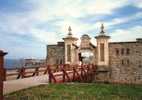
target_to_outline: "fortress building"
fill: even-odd
[[[109,36],[105,33],[103,23],[99,35],[95,37],[97,45],[95,47],[95,45],[91,43],[91,38],[86,34],[81,37],[81,42],[79,47],[77,44],[78,38],[77,38],[72,35],[72,30],[70,26],[68,29],[68,34],[64,39],[63,37],[64,42],[59,42],[55,45],[47,45],[47,63],[50,64],[80,64],[80,60],[84,63],[94,64],[97,65],[97,72],[95,76],[95,80],[98,81],[126,83],[129,83],[142,84],[142,38],[139,38],[135,40],[137,41],[125,42],[109,42],[110,36]],[[86,55],[86,56],[83,55],[87,54]]]

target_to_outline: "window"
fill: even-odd
[[[122,59],[121,64],[124,65],[124,60],[123,61]]]
[[[60,60],[60,64],[63,64],[63,60],[61,58]]]
[[[67,45],[67,61],[69,61],[70,63],[71,59],[71,45]]]
[[[101,59],[99,60],[104,61],[104,54],[105,56],[104,51],[104,44],[102,42],[100,45],[100,55]]]
[[[139,80],[141,80],[141,76],[139,74],[138,79]]]
[[[124,49],[122,47],[121,51],[121,55],[124,55]]]
[[[130,60],[128,59],[122,59],[121,62],[122,65],[126,65],[126,66],[130,65]]]
[[[127,58],[127,64],[128,66],[130,62]]]
[[[130,49],[128,47],[126,50],[126,54],[129,55],[130,53]]]
[[[56,59],[56,64],[59,64],[59,59]]]
[[[142,65],[139,65],[139,69],[140,67],[141,69]]]
[[[116,55],[119,55],[119,49],[118,48],[114,49],[116,50]]]
[[[139,63],[138,67],[141,68],[142,66],[142,64],[140,60]]]

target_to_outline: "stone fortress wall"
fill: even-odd
[[[109,43],[109,59],[110,57],[109,65],[111,69],[111,81],[129,83],[142,83],[142,41],[136,40],[138,41],[130,42],[119,42]]]
[[[65,49],[64,46],[64,42],[58,42],[58,44],[56,45],[47,45],[47,55],[46,60],[47,58],[46,62],[47,60],[47,64],[61,64],[65,63],[64,58],[65,55],[64,54],[65,51],[63,50]]]
[[[125,83],[142,84],[142,38],[137,39],[137,41],[125,42],[109,42],[109,38],[111,38],[105,34],[104,30],[104,26],[102,24],[101,29],[101,30],[98,36],[95,37],[97,42],[97,44],[96,46],[94,45],[90,42],[91,38],[87,35],[86,34],[81,37],[81,41],[80,46],[77,46],[77,38],[72,36],[71,29],[71,27],[68,28],[69,32],[67,37],[63,38],[64,42],[58,42],[58,44],[56,45],[47,45],[47,63],[50,64],[80,64],[79,57],[79,53],[83,53],[81,52],[87,50],[92,51],[94,55],[90,62],[92,64],[98,65],[97,66],[97,72],[94,78],[95,81],[102,82],[112,82]]]

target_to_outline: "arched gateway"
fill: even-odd
[[[95,57],[96,47],[92,44],[90,40],[92,39],[86,34],[84,34],[83,36],[82,34],[81,41],[79,49],[79,53],[82,58],[83,59],[81,59],[83,63],[88,64],[95,64],[96,60],[95,62]]]

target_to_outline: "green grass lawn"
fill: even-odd
[[[97,84],[93,83],[89,84],[85,83],[79,84],[81,83],[76,83],[74,84],[56,84],[42,85],[37,87],[33,87],[28,89],[23,90],[12,93],[5,96],[7,99],[8,100],[142,100],[142,85],[128,85],[104,84]]]

